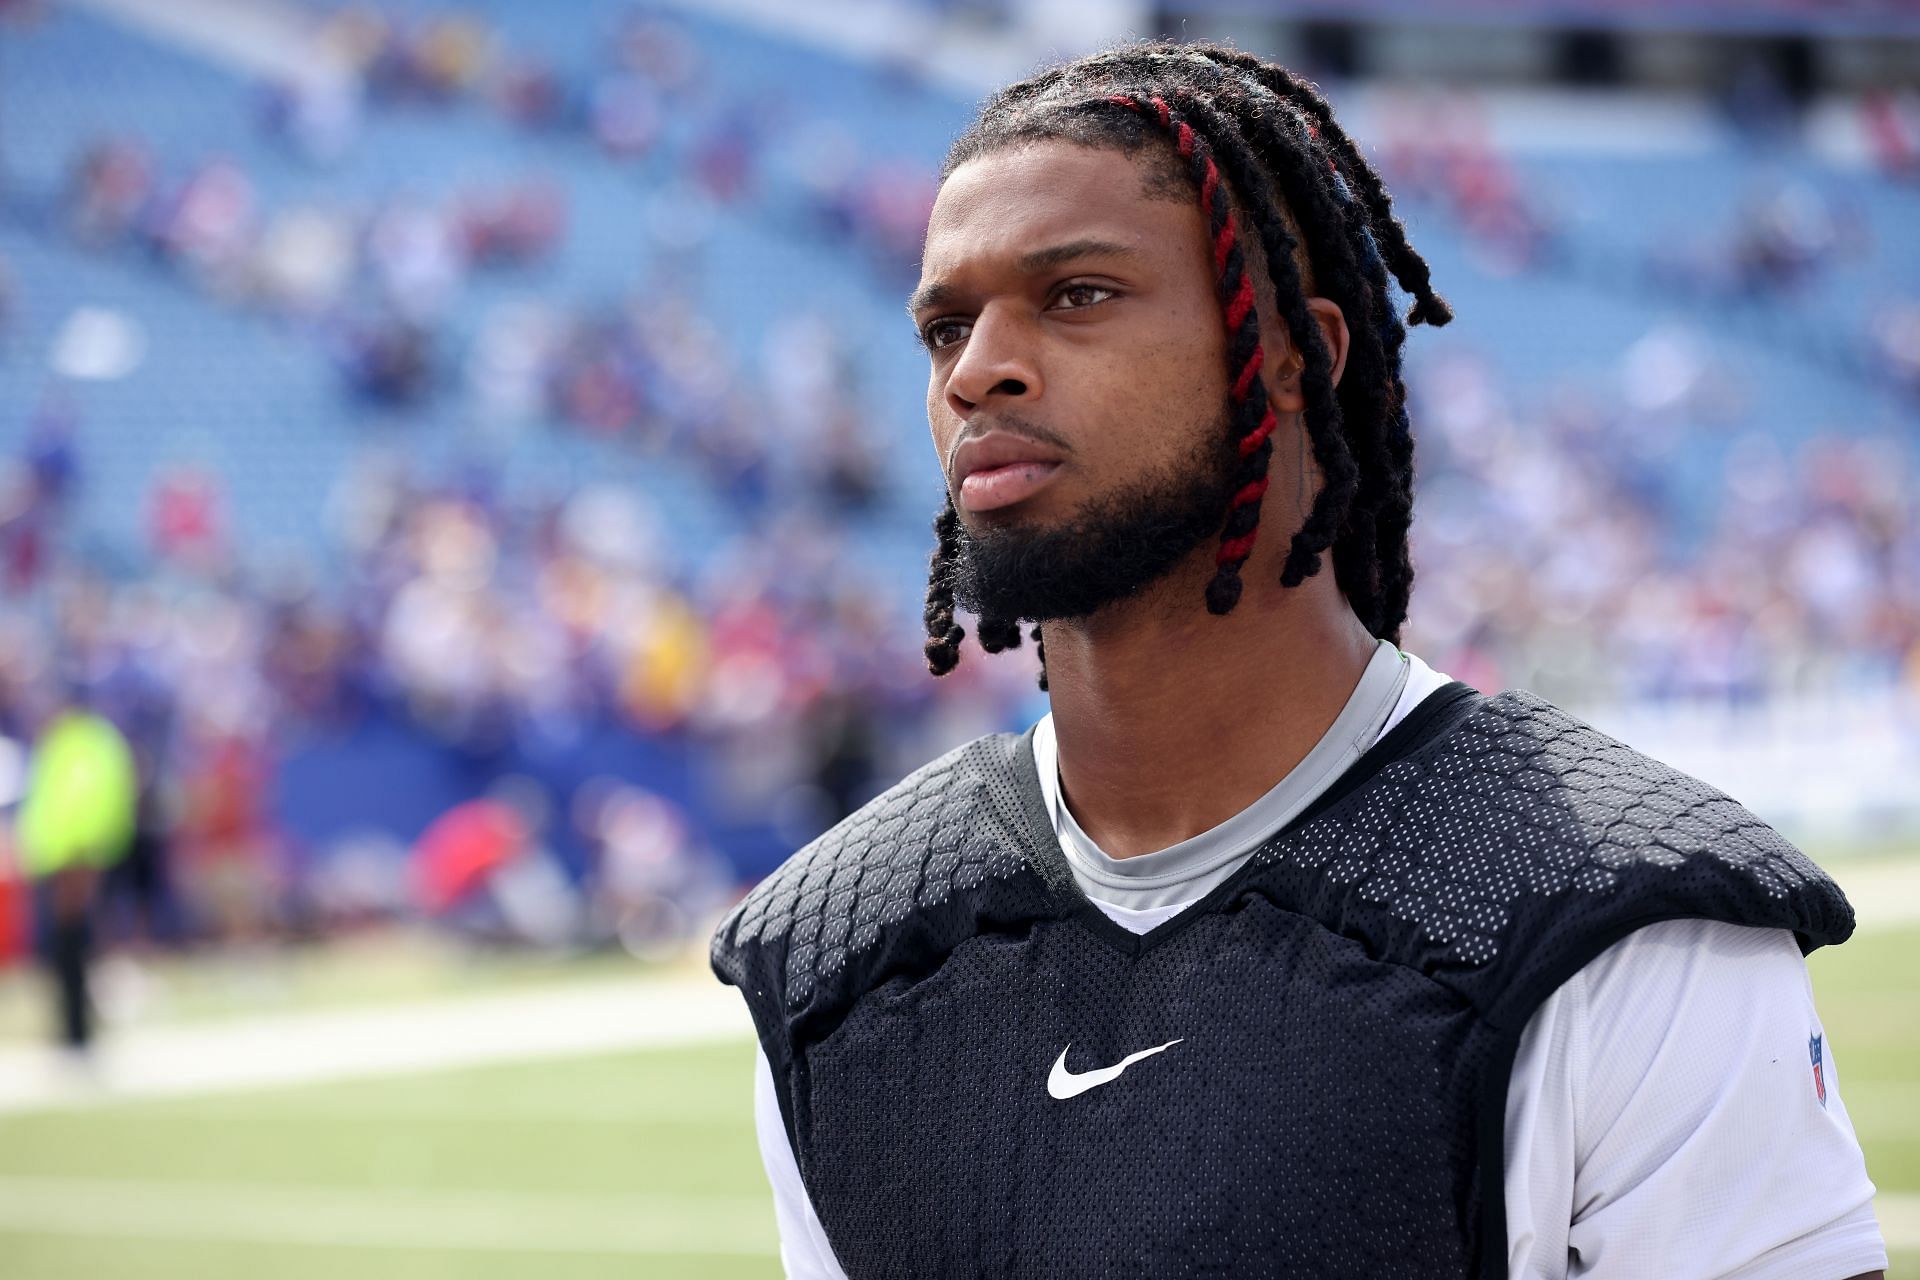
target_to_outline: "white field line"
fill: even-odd
[[[1920,1193],[1882,1193],[1876,1197],[1875,1208],[1886,1246],[1893,1250],[1920,1250]]]
[[[374,1248],[603,1254],[719,1254],[770,1256],[777,1254],[777,1240],[764,1198],[427,1191],[387,1188],[357,1190],[323,1187],[0,1176],[0,1233]]]
[[[603,1091],[586,1091],[572,1096],[514,1097],[509,1104],[493,1104],[471,1097],[385,1090],[301,1096],[297,1109],[290,1112],[285,1099],[274,1093],[203,1095],[163,1100],[168,1119],[245,1119],[256,1111],[276,1125],[327,1125],[342,1122],[398,1121],[499,1129],[527,1125],[688,1127],[706,1131],[718,1126],[752,1126],[752,1112],[736,1098],[688,1098],[669,1093],[610,1096]],[[744,1073],[751,1062],[743,1042],[739,1069]]]
[[[1856,867],[1841,859],[1835,859],[1823,864],[1823,869],[1836,880],[1855,909],[1858,930],[1872,932],[1909,927],[1920,922],[1920,857],[1894,860],[1878,860]]]
[[[763,1200],[746,1198],[426,1191],[388,1188],[353,1191],[327,1187],[184,1183],[82,1178],[0,1177],[0,1234],[236,1241],[270,1244],[406,1249],[614,1254],[730,1254],[771,1257],[778,1248]],[[1905,1193],[1878,1196],[1875,1211],[1889,1249],[1920,1249],[1920,1195]]]
[[[89,1070],[81,1071],[49,1047],[0,1050],[0,1112],[86,1106],[126,1099],[229,1092],[375,1076],[426,1073],[463,1067],[743,1038],[752,1030],[739,994],[715,982],[644,978],[376,1009],[268,1016],[199,1026],[122,1031],[104,1039]]]

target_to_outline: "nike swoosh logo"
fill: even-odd
[[[1054,1063],[1047,1081],[1047,1090],[1051,1097],[1060,1100],[1068,1099],[1115,1080],[1136,1062],[1164,1051],[1181,1042],[1176,1040],[1131,1054],[1115,1065],[1082,1073],[1073,1073],[1066,1068],[1066,1059],[1070,1043]]]

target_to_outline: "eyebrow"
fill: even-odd
[[[1015,270],[1023,274],[1034,274],[1084,257],[1099,256],[1126,258],[1138,257],[1138,250],[1114,241],[1093,238],[1083,238],[1028,252],[1014,261]],[[907,312],[914,316],[928,308],[944,305],[960,292],[954,286],[935,281],[916,290],[907,302]]]

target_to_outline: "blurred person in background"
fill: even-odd
[[[102,874],[125,856],[135,832],[139,785],[133,753],[116,726],[75,697],[51,715],[33,742],[16,833],[23,869],[35,887],[43,954],[56,996],[58,1035],[65,1048],[79,1055],[89,1048],[93,1035],[93,1012],[88,979],[93,956],[95,899]]]
[[[63,210],[67,232],[80,242],[97,245],[110,242],[135,230],[154,196],[155,182],[151,157],[142,143],[111,138],[90,146],[75,162],[66,190]]]
[[[164,698],[192,704],[225,687],[257,701],[259,750],[293,766],[261,810],[288,815],[281,862],[296,875],[337,836],[325,779],[299,767],[315,740],[371,723],[396,735],[414,764],[484,751],[607,750],[601,722],[699,763],[697,782],[665,781],[697,834],[752,877],[916,762],[1033,702],[1027,653],[925,682],[912,660],[919,605],[862,587],[851,560],[896,573],[920,519],[889,454],[890,388],[859,287],[911,275],[937,186],[909,116],[951,104],[903,83],[901,131],[870,129],[831,93],[769,106],[764,76],[728,77],[727,37],[644,10],[618,15],[568,53],[566,21],[536,51],[516,22],[355,7],[322,17],[376,74],[332,101],[288,85],[262,101],[225,76],[114,80],[128,112],[35,116],[32,77],[17,76],[10,121],[44,135],[44,162],[8,170],[23,215],[45,203],[50,242],[9,241],[19,340],[0,357],[28,426],[0,466],[0,579],[19,594],[0,648],[0,717],[58,691],[34,653],[94,642],[109,669],[202,673]],[[1853,243],[1851,187],[1797,161],[1752,191],[1811,184],[1827,212],[1760,219],[1723,172],[1763,157],[1703,156],[1730,200],[1672,223],[1585,217],[1580,187],[1511,138],[1477,91],[1401,93],[1405,117],[1378,121],[1394,192],[1424,197],[1437,253],[1453,229],[1492,275],[1620,293],[1663,312],[1611,383],[1548,348],[1511,374],[1522,323],[1475,308],[1489,328],[1420,347],[1409,393],[1422,430],[1421,592],[1407,625],[1410,646],[1468,684],[1535,687],[1598,718],[1632,706],[1698,719],[1724,707],[1777,718],[1798,699],[1879,698],[1889,669],[1920,691],[1920,493],[1903,431],[1869,444],[1873,415],[1841,397],[1804,438],[1786,425],[1777,395],[1792,358],[1751,377],[1719,322],[1736,305],[1777,324],[1866,256],[1893,292],[1873,321],[1871,355],[1900,386],[1920,389],[1920,331],[1896,232]],[[47,394],[32,357],[67,312],[113,277],[129,286],[126,316],[174,333],[151,353],[152,417],[71,372]],[[741,227],[792,224],[813,228],[780,252],[855,287],[848,299],[781,310],[757,375],[743,313],[707,297],[704,281],[739,255]],[[300,545],[311,588],[282,600],[262,535],[304,543],[297,496],[347,459],[410,454],[387,489],[340,477],[365,507],[393,506],[354,536]],[[293,367],[334,354],[345,395],[307,415],[239,382],[196,392],[192,367],[271,355]],[[715,537],[650,535],[645,561],[614,553],[604,491],[675,534],[681,512],[623,478],[654,469],[696,507],[725,506]],[[1793,285],[1729,303],[1744,245],[1807,264]],[[419,814],[355,814],[403,846],[424,818],[472,797],[470,774],[450,767]],[[204,754],[191,744],[156,756],[170,840]],[[1671,246],[1700,256],[1687,296],[1631,267]],[[1615,339],[1608,325],[1572,314],[1551,332],[1585,358]],[[236,106],[261,108],[265,149],[201,127]],[[1631,202],[1655,193],[1663,179],[1637,162],[1596,169]],[[139,899],[154,840],[115,867],[123,902]],[[50,605],[74,595],[98,596],[98,641]],[[507,503],[478,501],[451,470],[490,470]],[[556,841],[569,874],[591,876],[589,837]],[[1812,230],[1813,255],[1772,248],[1772,224]],[[470,416],[515,455],[473,461]],[[249,874],[271,900],[246,913],[262,920],[299,883]],[[110,56],[121,40],[103,27],[72,46],[83,59]],[[607,219],[610,173],[632,199],[633,220]],[[571,461],[549,476],[526,465],[548,445]],[[235,649],[220,636],[264,626],[278,638]],[[573,778],[617,766],[604,756],[554,782],[559,806]],[[1678,454],[1709,465],[1678,480],[1662,463]],[[1911,94],[1880,120],[1912,132]],[[206,450],[177,453],[181,427],[205,434]],[[209,902],[193,865],[178,896]],[[1714,463],[1717,438],[1738,432],[1730,464]],[[369,401],[386,425],[372,436],[357,426]],[[602,493],[568,493],[584,465]],[[427,136],[435,154],[476,163],[418,164]],[[734,556],[764,565],[740,586]]]
[[[631,954],[644,959],[669,959],[678,955],[732,899],[730,876],[724,862],[702,844],[686,814],[667,798],[641,787],[602,778],[583,786],[573,799],[574,820],[592,849],[593,861],[588,880],[588,928],[593,941],[612,939]]]
[[[412,856],[414,890],[422,907],[468,941],[482,945],[529,945],[556,949],[576,944],[580,935],[581,900],[542,838],[551,804],[542,786],[527,777],[511,776],[498,779],[484,796],[458,804],[434,820],[417,840]]]
[[[205,723],[192,725],[181,744],[180,811],[170,839],[181,887],[202,937],[233,948],[258,948],[270,935],[279,884],[279,845],[271,815],[272,764],[267,747],[254,733]]]
[[[6,359],[10,353],[17,323],[16,288],[8,262],[4,256],[0,256],[0,360]]]

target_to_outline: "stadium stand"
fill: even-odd
[[[182,875],[229,858],[261,865],[247,892],[284,928],[407,906],[397,879],[343,906],[340,865],[393,864],[436,817],[511,778],[555,864],[588,894],[610,882],[609,779],[677,813],[676,857],[720,856],[729,879],[750,878],[937,747],[1044,711],[1026,655],[970,664],[937,685],[921,672],[917,618],[937,485],[922,446],[921,365],[901,311],[938,158],[965,105],[903,68],[875,67],[701,19],[588,0],[555,25],[536,7],[498,1],[452,9],[408,2],[313,13],[316,34],[358,71],[349,93],[258,83],[76,8],[38,10],[0,48],[0,384],[0,554],[8,591],[0,734],[23,739],[48,707],[80,694],[122,718],[168,793],[204,801],[166,809]],[[1691,700],[1765,707],[1812,694],[1920,698],[1920,531],[1912,427],[1920,354],[1914,186],[1722,121],[1704,149],[1504,154],[1457,101],[1460,129],[1437,146],[1384,94],[1357,91],[1413,230],[1460,322],[1410,346],[1422,469],[1411,646],[1442,670],[1602,709]],[[270,801],[219,820],[221,797],[256,789]]]

